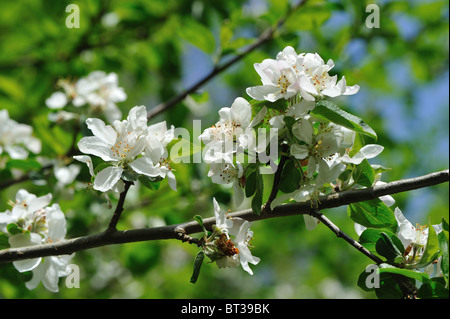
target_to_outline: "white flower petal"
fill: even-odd
[[[303,214],[305,225],[307,230],[310,231],[314,229],[315,229],[319,222],[320,221],[316,218],[306,214]]]
[[[123,170],[121,167],[115,167],[111,166],[104,169],[98,173],[95,179],[93,188],[99,191],[105,192],[113,188],[116,183],[120,180]]]
[[[161,171],[160,167],[155,166],[150,158],[144,156],[137,159],[130,163],[129,164],[130,167],[137,173],[152,177],[155,177],[160,176],[163,178],[165,177],[165,173]]]
[[[42,237],[36,233],[25,233],[23,234],[17,234],[10,237],[8,241],[12,248],[17,248],[38,245],[42,243]],[[16,261],[13,262],[14,267],[20,272],[24,272],[29,271],[37,267],[41,262],[42,258],[35,258],[31,259]]]
[[[360,151],[364,156],[367,159],[373,158],[380,154],[383,151],[384,147],[380,145],[374,144],[368,144],[361,148]]]
[[[280,93],[280,89],[276,86],[274,85],[264,85],[260,86],[255,86],[247,88],[246,91],[247,94],[254,99],[259,100],[259,101],[266,100],[270,102],[274,102],[282,97]]]
[[[48,98],[47,98],[45,102],[48,108],[53,109],[57,109],[62,108],[67,104],[68,100],[67,95],[62,92],[55,92]]]
[[[90,175],[93,176],[94,176],[94,170],[92,161],[90,157],[86,155],[76,155],[78,156],[73,156],[73,158],[79,161],[87,164],[89,171]]]
[[[89,136],[87,137],[83,137],[78,143],[78,148],[82,153],[89,154],[97,156],[101,158],[105,161],[116,161],[116,159],[113,155],[111,147],[98,137],[94,136]]]
[[[111,146],[115,144],[117,137],[117,133],[112,126],[108,125],[105,125],[105,124],[102,120],[94,118],[89,118],[85,120],[88,127],[92,132],[93,134],[103,141]]]
[[[28,202],[28,211],[30,212],[34,212],[42,208],[46,207],[50,203],[52,198],[52,194],[50,192],[49,194],[36,198]]]
[[[293,156],[298,159],[305,159],[307,156],[308,158],[309,151],[307,147],[305,145],[293,144],[291,147],[290,151]]]

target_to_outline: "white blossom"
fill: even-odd
[[[146,126],[146,111],[145,106],[136,106],[130,110],[127,120],[121,121],[114,121],[113,126],[107,125],[100,119],[90,118],[86,120],[87,126],[95,136],[84,137],[79,141],[78,146],[81,152],[97,156],[112,164],[102,170],[95,176],[94,185],[94,189],[104,192],[112,189],[120,179],[125,170],[131,169],[138,173],[151,176],[152,172],[140,166],[139,163],[134,163],[141,154],[145,147],[147,127]],[[91,162],[85,157],[76,157],[76,159],[81,159],[87,163]]]
[[[62,88],[64,92],[54,92],[50,97],[46,99],[46,106],[52,109],[60,109],[64,107],[70,102],[76,107],[81,107],[88,104],[90,112],[101,112],[107,118],[108,122],[112,123],[123,116],[116,103],[125,101],[127,96],[123,88],[118,86],[118,76],[115,72],[107,73],[103,71],[94,71],[74,82],[63,80],[58,81],[58,85]]]
[[[66,231],[66,222],[64,214],[58,204],[49,205],[52,197],[50,193],[41,197],[29,193],[25,190],[21,189],[17,192],[15,202],[11,202],[13,210],[0,213],[0,229],[5,233],[9,235],[9,243],[12,248],[17,248],[29,246],[60,242],[65,239]],[[53,292],[58,292],[58,281],[59,277],[66,276],[66,267],[73,255],[42,257],[17,261],[13,262],[14,267],[20,272],[32,271],[33,275],[32,279],[25,284],[28,289],[34,289],[41,281],[45,288]],[[16,233],[9,234],[7,226],[14,223],[18,229]]]
[[[41,141],[32,135],[33,129],[31,126],[17,122],[11,119],[7,110],[0,110],[0,156],[5,152],[13,159],[26,159],[30,151],[35,154],[41,152]]]

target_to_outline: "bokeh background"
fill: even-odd
[[[149,109],[181,92],[207,74],[218,63],[223,63],[255,41],[261,32],[284,16],[291,1],[270,0],[228,1],[185,0],[82,1],[2,1],[0,13],[0,109],[7,109],[12,119],[34,126],[35,135],[43,141],[43,155],[58,156],[64,155],[72,140],[70,127],[58,127],[48,121],[45,100],[57,89],[56,83],[59,78],[79,78],[96,69],[116,73],[129,98],[118,105],[125,115],[134,105],[145,105]],[[274,38],[216,77],[173,108],[153,119],[153,123],[165,120],[170,125],[192,129],[192,119],[201,119],[203,129],[217,122],[217,109],[230,105],[237,96],[248,98],[244,90],[261,82],[252,64],[273,57],[289,44],[299,52],[318,52],[325,60],[334,59],[336,66],[330,73],[345,76],[349,85],[358,84],[362,87],[357,95],[338,99],[341,107],[363,119],[379,134],[378,143],[386,148],[373,162],[392,169],[383,175],[383,182],[417,176],[449,167],[449,1],[436,0],[394,1],[330,1],[310,0],[290,17]],[[204,264],[196,285],[189,283],[197,247],[176,241],[145,242],[98,248],[76,253],[73,262],[81,268],[80,288],[67,289],[61,277],[59,293],[50,293],[41,285],[29,292],[24,285],[30,274],[20,274],[10,265],[0,265],[0,298],[375,298],[374,294],[361,291],[356,284],[359,275],[370,261],[322,225],[310,233],[305,229],[302,216],[273,219],[254,223],[253,254],[261,258],[260,264],[252,267],[255,275],[250,276],[240,268],[219,269],[213,264]],[[192,220],[194,215],[213,216],[212,197],[216,197],[224,209],[233,209],[230,189],[213,184],[206,176],[208,167],[202,164],[180,164],[175,166],[179,191],[173,192],[164,181],[156,192],[133,186],[118,228],[123,229],[178,223]],[[53,202],[59,202],[67,217],[69,238],[95,233],[104,230],[112,213],[87,191],[82,190],[72,195],[56,193]],[[428,224],[429,215],[433,224],[439,223],[443,215],[448,222],[448,183],[428,188],[395,195],[396,204],[412,223]],[[17,190],[22,187],[39,196],[53,191],[55,179],[49,173],[44,184],[26,180],[0,192],[0,211],[7,210],[7,199],[13,199]],[[352,223],[347,217],[346,206],[326,211],[327,215],[346,232],[356,238]],[[67,29],[65,7],[74,2],[80,7],[80,28]],[[366,27],[366,5],[376,3],[380,9],[380,28]],[[82,173],[77,180],[82,181],[88,176]]]

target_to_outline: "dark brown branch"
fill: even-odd
[[[336,234],[337,238],[342,238],[352,246],[375,262],[378,265],[384,262],[382,259],[372,253],[358,242],[345,233],[328,218],[319,211],[315,209],[311,210],[311,215],[319,220],[327,227]],[[399,275],[395,275],[394,277],[397,281],[402,291],[405,298],[414,298],[417,294],[417,287],[416,287],[410,283],[409,279]]]
[[[337,226],[327,217],[317,210],[313,210],[311,213],[311,216],[315,217],[332,231],[335,233],[338,238],[341,238],[348,242],[349,244],[368,257],[378,264],[384,262],[380,258],[372,253],[364,247],[358,242],[352,238],[344,232]]]
[[[117,231],[116,227],[122,213],[124,209],[123,204],[124,206],[125,199],[128,192],[129,188],[132,184],[132,182],[130,182],[126,181],[124,190],[120,195],[119,200],[113,215],[111,219],[108,227],[107,232],[112,232]]]
[[[71,254],[78,251],[108,245],[142,241],[173,239],[183,240],[191,238],[186,235],[203,231],[200,225],[195,221],[180,224],[144,229],[139,229],[119,231],[106,231],[102,233],[67,240],[57,243],[18,248],[11,248],[0,251],[0,264],[19,260],[56,255]],[[419,177],[401,180],[360,190],[352,190],[321,197],[317,209],[320,210],[349,204],[355,202],[370,200],[381,196],[403,192],[444,183],[449,181],[449,170],[444,170]],[[249,209],[228,214],[228,216],[235,218],[242,218],[249,221],[254,221],[277,217],[307,214],[311,214],[311,202],[293,203],[277,206],[270,213],[263,211],[259,217]],[[215,217],[203,219],[204,226],[209,230],[215,222]]]
[[[286,16],[280,19],[276,25],[276,26],[267,28],[258,38],[255,43],[252,44],[240,53],[224,64],[215,66],[208,74],[190,87],[173,98],[150,109],[147,114],[147,118],[150,119],[167,110],[173,107],[202,86],[216,76],[230,67],[256,49],[273,38],[275,32],[282,27],[289,16],[295,11],[305,4],[308,0],[301,0],[300,2],[288,10]]]
[[[281,176],[287,157],[285,156],[281,156],[280,161],[278,165],[278,168],[274,175],[274,178],[271,192],[267,201],[265,205],[264,206],[264,210],[266,210],[270,211],[270,206],[273,201],[276,197],[278,193],[280,184]]]

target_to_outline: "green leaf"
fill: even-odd
[[[391,237],[386,232],[381,232],[380,237],[377,241],[375,245],[375,250],[376,248],[377,253],[385,257],[390,264],[395,264],[400,256],[400,261],[404,250],[403,246],[401,242],[395,235]]]
[[[441,298],[449,299],[449,290],[443,277],[434,277],[436,278],[432,278],[427,282],[422,284],[418,292],[418,297],[422,299]]]
[[[160,181],[154,181],[153,178],[147,176],[141,175],[140,175],[138,179],[141,184],[147,188],[153,190],[158,190],[160,186]]]
[[[209,54],[213,53],[215,49],[215,40],[214,36],[209,28],[198,22],[194,19],[190,17],[185,17],[181,22],[182,24],[178,31],[180,37],[185,40],[197,47],[203,51]]]
[[[25,232],[25,230],[21,228],[16,224],[14,223],[10,223],[9,225],[8,223],[6,230],[7,228],[8,233],[10,233],[12,235],[20,234]]]
[[[200,273],[201,267],[204,259],[204,255],[205,255],[203,251],[199,251],[194,261],[194,266],[193,273],[191,277],[190,282],[194,284],[197,282],[198,277]]]
[[[261,191],[257,189],[257,190],[252,200],[251,206],[254,213],[259,216],[261,214],[262,198],[262,191]]]
[[[199,215],[195,215],[194,217],[194,221],[195,220],[198,222],[202,229],[205,234],[206,237],[207,235],[207,231],[205,227],[204,226],[203,220],[201,216]]]
[[[442,223],[441,221],[443,229],[444,230],[448,232],[449,232],[449,225],[447,221],[442,217]]]
[[[380,288],[375,290],[375,291],[377,298],[382,299],[398,299],[402,298],[403,294],[398,284],[398,282],[396,278],[391,274],[387,273],[380,273]],[[409,280],[411,279],[406,279]]]
[[[261,175],[258,170],[254,173],[256,173],[256,185],[255,194],[252,200],[251,206],[254,213],[259,216],[261,213],[261,209],[263,197],[263,188],[264,190],[263,183],[263,179]]]
[[[257,179],[256,172],[257,171],[253,172],[246,178],[245,187],[245,193],[246,197],[250,197],[254,195],[256,191],[256,187]]]
[[[10,159],[6,164],[6,168],[9,169],[16,168],[14,169],[19,169],[25,171],[33,170],[37,171],[41,169],[41,164],[35,160],[31,159],[19,160],[21,159]]]
[[[293,12],[286,21],[285,26],[286,30],[290,31],[309,30],[314,30],[322,26],[331,15],[331,10],[325,4],[325,2],[313,2],[305,6],[300,9]]]
[[[265,105],[268,110],[272,109],[281,112],[285,112],[289,105],[288,101],[284,99],[280,99],[274,102],[265,101],[260,101],[252,99],[249,102],[252,108],[257,110],[255,114],[261,109],[262,109]]]
[[[380,264],[379,272],[380,274],[385,273],[396,274],[404,276],[412,279],[422,281],[420,282],[425,282],[430,279],[429,278],[428,274],[423,272],[419,272],[414,270],[402,268],[400,268],[387,264]]]
[[[348,206],[348,213],[350,218],[355,222],[369,228],[385,228],[395,233],[397,229],[397,221],[393,212],[388,206],[378,199],[366,201],[363,202],[353,203]]]
[[[292,159],[288,160],[287,160],[283,168],[283,170],[281,174],[281,181],[279,187],[280,190],[285,193],[290,193],[297,189],[298,188],[301,177],[299,170],[296,168],[295,163]]]
[[[1,233],[0,234],[0,250],[3,249],[9,248],[10,247],[9,242],[9,236],[7,234]]]
[[[357,184],[362,185],[360,186],[370,187],[372,186],[375,180],[375,171],[367,160],[368,159],[364,159],[360,164],[356,166],[354,171],[353,174],[353,178]]]
[[[385,229],[366,228],[360,236],[359,241],[360,244],[362,245],[371,252],[373,253],[377,253],[375,246],[377,242],[381,237],[381,233],[385,233],[387,235],[391,238],[397,235],[394,234],[394,233],[386,229]]]
[[[424,267],[436,260],[439,254],[439,242],[438,237],[435,231],[433,226],[429,223],[428,231],[428,235],[426,247],[421,259],[418,264],[417,267],[418,268]]]
[[[449,275],[449,246],[448,235],[448,231],[443,230],[443,231],[438,234],[438,239],[440,252],[442,253],[441,264],[441,269],[444,275],[445,275],[447,279]]]
[[[345,127],[359,133],[367,135],[375,139],[377,138],[376,132],[361,119],[339,108],[337,105],[330,101],[326,100],[321,101],[317,102],[315,108],[310,112],[315,116],[322,119],[326,120]]]

